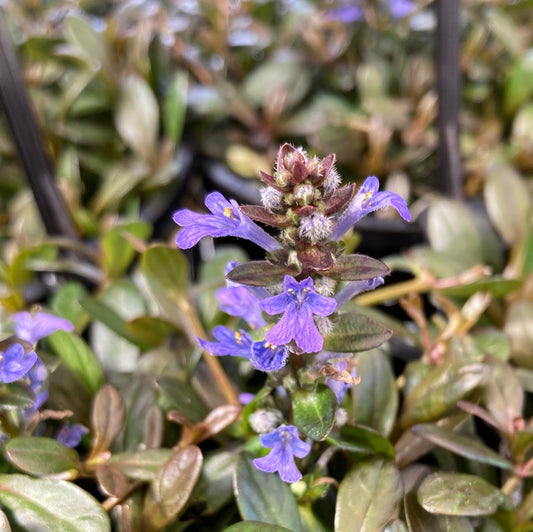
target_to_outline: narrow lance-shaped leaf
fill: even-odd
[[[493,465],[508,470],[512,470],[512,464],[506,460],[497,453],[485,445],[480,441],[470,436],[456,432],[452,430],[432,424],[418,424],[410,428],[414,433],[433,443],[459,455],[479,462]]]
[[[364,255],[355,254],[353,255],[345,255],[338,258],[335,262],[334,266],[324,274],[331,278],[339,281],[362,280],[372,279],[376,277],[382,277],[390,274],[390,268],[382,262],[378,260]]]
[[[274,284],[282,282],[285,274],[289,274],[290,270],[285,266],[280,266],[274,265],[266,261],[254,261],[238,265],[227,274],[227,278],[232,281],[252,286],[262,286]]]
[[[354,352],[367,350],[379,346],[391,337],[392,331],[374,319],[358,314],[350,314],[341,314],[335,324],[333,331],[325,338],[324,345],[324,349],[333,352]]]

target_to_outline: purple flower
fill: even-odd
[[[357,295],[367,291],[373,290],[384,283],[383,277],[376,277],[368,280],[350,281],[334,296],[337,303],[338,308]]]
[[[235,332],[224,326],[216,326],[213,331],[213,335],[219,342],[211,342],[198,338],[198,341],[202,348],[215,356],[240,356],[249,359],[251,355],[252,344],[252,340],[249,334],[242,330]]]
[[[326,16],[330,19],[337,20],[342,23],[346,24],[358,21],[364,19],[364,14],[362,9],[357,5],[352,5],[346,4],[340,6],[336,8],[330,9],[326,12]]]
[[[282,318],[265,334],[265,341],[277,346],[289,343],[293,338],[299,349],[308,353],[320,351],[323,345],[323,339],[313,319],[313,315],[328,316],[335,310],[337,304],[335,299],[317,294],[314,288],[313,280],[309,277],[301,282],[296,281],[293,277],[286,275],[284,279],[284,292],[280,294],[266,299],[261,302],[261,306],[269,315],[283,314]]]
[[[230,286],[221,288],[216,292],[216,296],[220,303],[220,308],[229,315],[236,316],[242,318],[251,326],[257,328],[263,327],[266,323],[262,316],[260,304],[260,300],[244,286]]]
[[[67,320],[47,313],[37,312],[33,316],[27,312],[19,312],[13,316],[15,324],[15,332],[18,337],[31,343],[35,343],[39,340],[59,330],[70,331],[74,329],[73,325]]]
[[[265,341],[261,342],[253,342],[250,361],[255,368],[261,371],[268,372],[278,370],[285,366],[288,356],[287,348],[283,346],[275,346]]]
[[[341,403],[344,396],[351,385],[350,383],[338,379],[328,378],[326,380],[326,385],[330,387],[335,394],[339,405]],[[346,360],[340,360],[332,365],[339,372],[347,370],[348,364]],[[350,372],[351,378],[356,378],[357,374],[356,369],[354,369]]]
[[[238,399],[239,403],[243,405],[247,405],[254,399],[255,395],[251,393],[248,393],[244,392],[246,393],[241,393],[238,395]]]
[[[82,437],[89,432],[88,428],[81,424],[75,424],[71,425],[65,424],[59,429],[55,437],[57,441],[68,447],[73,448],[77,447],[81,441]]]
[[[337,241],[359,220],[371,212],[388,207],[394,207],[403,219],[410,222],[411,218],[406,202],[402,197],[395,193],[384,191],[379,192],[379,180],[374,176],[370,176],[364,182],[354,197],[340,216],[333,228],[330,236],[332,240]]]
[[[411,0],[389,0],[389,11],[392,17],[397,19],[402,18],[412,13],[415,8],[415,3]]]
[[[256,469],[269,473],[278,472],[282,480],[286,482],[295,482],[301,479],[302,475],[297,468],[295,464],[294,457],[302,458],[310,452],[310,445],[299,438],[297,428],[290,425],[281,425],[276,430],[260,436],[260,441],[263,446],[272,449],[267,456],[253,460]]]
[[[35,364],[38,358],[35,352],[26,353],[22,345],[18,343],[14,343],[4,352],[0,354],[0,382],[9,383],[16,381],[25,376]]]
[[[177,235],[176,242],[179,248],[187,249],[195,245],[202,237],[209,236],[215,237],[230,236],[245,238],[255,243],[267,251],[273,251],[282,247],[275,239],[254,223],[249,217],[240,212],[238,204],[235,200],[228,201],[218,192],[212,192],[206,196],[205,205],[212,214],[200,214],[185,208],[174,213],[173,218],[174,222],[184,228]]]
[[[28,416],[40,408],[48,398],[48,391],[44,388],[44,384],[48,375],[46,367],[38,357],[36,362],[27,375],[29,383],[29,388],[35,396],[34,402],[31,408],[25,409],[24,413]]]

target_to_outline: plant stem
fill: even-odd
[[[239,404],[237,396],[222,367],[216,357],[215,357],[203,349],[202,354],[204,359],[218,384],[225,399],[229,404]],[[196,344],[196,337],[207,338],[207,335],[192,305],[187,299],[183,299],[180,303],[180,307],[184,314],[184,321],[188,322],[185,329],[192,344]]]

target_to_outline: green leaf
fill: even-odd
[[[60,286],[58,290],[52,297],[51,308],[55,313],[71,322],[75,326],[76,330],[82,330],[84,324],[87,319],[87,314],[78,302],[87,295],[87,291],[81,283],[75,282],[66,282]]]
[[[485,374],[485,366],[477,362],[466,363],[461,361],[452,361],[442,363],[432,369],[418,382],[405,399],[402,413],[398,422],[404,429],[417,423],[437,420],[455,406],[456,402],[464,397],[481,383]]]
[[[237,266],[227,274],[227,278],[231,281],[252,286],[262,286],[276,284],[282,282],[284,275],[292,273],[288,267],[275,265],[267,261],[251,261]]]
[[[339,315],[332,332],[325,338],[324,345],[324,349],[333,352],[353,352],[369,350],[380,345],[389,339],[392,335],[392,331],[377,321],[364,315],[355,314],[343,314]]]
[[[348,451],[366,455],[372,455],[379,454],[394,459],[395,455],[394,449],[391,443],[376,432],[366,427],[349,425],[343,425],[340,435],[334,434],[330,435],[327,440],[331,444]]]
[[[480,291],[487,291],[497,298],[503,297],[509,293],[515,291],[520,287],[521,283],[520,281],[513,279],[506,279],[500,276],[494,276],[471,283],[458,285],[440,289],[439,287],[438,292],[447,296],[464,297],[469,297]]]
[[[474,218],[466,206],[462,203],[446,199],[441,199],[434,202],[429,208],[427,223],[428,238],[432,249],[436,252],[442,254],[455,265],[459,273],[483,261],[483,252],[482,239]]]
[[[511,16],[501,9],[496,7],[486,11],[485,14],[488,26],[494,36],[506,50],[513,59],[518,55],[522,47],[519,31]]]
[[[108,450],[112,442],[122,429],[124,425],[126,413],[124,402],[119,392],[109,384],[100,389],[94,400],[91,418],[91,423],[94,435],[91,453],[95,455]]]
[[[0,384],[0,410],[12,410],[20,408],[22,409],[29,408],[34,404],[35,397],[29,388],[19,381],[7,384]]]
[[[222,532],[291,532],[290,529],[281,526],[269,524],[264,522],[247,520],[247,521],[234,524],[228,528],[227,528]]]
[[[352,410],[350,417],[356,424],[372,427],[381,434],[385,436],[389,435],[395,423],[398,406],[398,392],[394,376],[387,356],[380,350],[374,350],[370,352],[364,352],[356,354],[357,366],[357,373],[361,378],[361,383],[351,388]]]
[[[513,113],[525,102],[526,102],[533,92],[533,54],[531,50],[525,54],[524,58],[515,63],[505,82],[504,91],[504,106],[506,111],[509,115]]]
[[[531,345],[533,345],[533,302],[528,300],[517,300],[509,305],[507,309],[505,325],[504,326],[505,333],[509,336],[512,346],[511,359],[518,365],[529,369],[533,369],[533,357],[531,357]]]
[[[110,284],[97,300],[89,300],[81,302],[85,308],[90,311],[95,319],[90,328],[90,337],[91,345],[104,370],[108,372],[132,372],[137,367],[141,348],[145,348],[144,344],[138,347],[138,340],[132,336],[125,324],[126,320],[133,319],[145,314],[147,310],[145,300],[138,287],[129,278],[123,278]]]
[[[333,391],[327,386],[323,384],[318,384],[314,390],[300,389],[292,393],[292,399],[293,421],[299,431],[316,441],[321,441],[328,435],[332,428],[335,420],[335,415],[337,408],[337,400]]]
[[[266,101],[279,91],[286,96],[286,106],[292,106],[300,101],[308,91],[310,84],[309,70],[305,69],[299,59],[293,56],[289,57],[286,56],[282,58],[276,58],[264,61],[246,76],[243,88],[243,94],[246,99],[257,107],[268,105]]]
[[[138,344],[139,340],[129,331],[123,318],[109,306],[100,300],[92,297],[87,297],[79,301],[82,307],[94,320],[99,321],[119,336],[134,344]]]
[[[97,501],[85,491],[71,482],[56,480],[35,479],[16,474],[0,475],[0,503],[10,511],[10,522],[26,532],[54,531],[75,532],[106,532],[111,530],[108,515]]]
[[[408,532],[408,529],[404,522],[399,519],[395,519],[388,523],[383,532]],[[412,527],[411,530],[415,530]]]
[[[116,279],[125,272],[135,255],[136,251],[132,244],[126,239],[124,235],[131,235],[138,239],[143,240],[149,237],[152,230],[151,226],[147,222],[139,221],[126,222],[113,226],[103,239],[102,244],[102,266],[105,272],[108,280]]]
[[[128,478],[143,481],[151,481],[166,461],[170,458],[173,453],[172,449],[148,449],[136,452],[114,453],[108,462],[116,467]]]
[[[99,71],[103,73],[109,81],[113,79],[115,74],[113,66],[111,61],[112,57],[112,52],[104,33],[100,33],[95,30],[89,21],[84,18],[77,16],[67,16],[66,21],[65,34],[68,41],[74,44],[93,71]]]
[[[509,470],[513,469],[512,464],[497,453],[482,443],[479,439],[433,424],[417,424],[410,429],[417,435],[458,455],[483,463]]]
[[[150,489],[145,499],[143,511],[144,529],[149,531],[161,529],[174,520],[184,507],[187,502],[198,479],[201,471],[203,458],[200,449],[194,445],[179,449],[165,462],[150,485]]]
[[[156,384],[169,408],[178,410],[181,414],[185,415],[192,423],[196,423],[202,421],[208,413],[208,409],[191,386],[187,383],[172,377],[164,377],[157,379]]]
[[[181,321],[177,316],[179,306],[184,304],[188,291],[189,266],[184,254],[177,249],[160,245],[156,245],[149,248],[141,255],[141,270],[147,281],[152,294],[163,310],[168,320],[179,325]]]
[[[487,381],[483,387],[483,392],[482,401],[486,409],[505,431],[511,434],[515,431],[515,421],[522,417],[524,404],[524,392],[520,382],[512,366],[494,357],[486,356],[485,362],[491,371],[491,377]]]
[[[326,276],[339,281],[362,280],[372,279],[376,277],[389,275],[390,271],[389,267],[379,260],[363,255],[356,254],[354,255],[343,255],[338,258],[332,268],[324,273]]]
[[[524,241],[527,237],[532,210],[532,206],[528,189],[523,179],[512,167],[502,164],[494,164],[489,169],[486,176],[484,191],[485,202],[492,222],[506,243],[512,245]]]
[[[176,72],[170,81],[164,103],[163,116],[163,124],[165,136],[173,141],[175,147],[179,145],[182,134],[185,119],[187,104],[188,77],[186,72]]]
[[[35,476],[55,476],[56,478],[71,479],[76,478],[79,470],[79,455],[75,450],[70,448],[51,438],[39,437],[21,437],[11,438],[6,445],[5,449],[6,455],[13,464],[20,469]]]
[[[295,499],[288,485],[281,480],[277,474],[265,473],[255,468],[250,457],[243,454],[238,462],[233,487],[241,517],[245,520],[264,522],[285,527],[294,532],[304,532]]]
[[[342,481],[339,488],[335,513],[335,532],[351,532],[356,530],[360,532],[377,532],[383,530],[387,523],[398,516],[400,503],[403,496],[403,489],[400,475],[392,461],[379,458],[372,458],[358,463],[352,468]]]
[[[496,488],[483,479],[474,475],[438,472],[427,476],[422,482],[418,491],[418,500],[422,507],[430,513],[461,516],[479,516],[490,515],[496,512],[499,506],[507,503],[506,496]]]
[[[58,331],[47,338],[53,349],[67,367],[75,373],[87,387],[92,394],[96,393],[104,383],[104,378],[101,367],[93,353],[84,341],[74,333],[70,333],[63,331]]]
[[[141,316],[125,322],[126,329],[138,345],[144,345],[150,347],[157,347],[164,343],[170,334],[176,331],[176,327],[169,322],[156,317],[148,316]]]
[[[115,122],[117,130],[126,144],[143,158],[148,160],[155,155],[159,130],[159,110],[158,103],[150,87],[145,80],[137,75],[129,75],[122,83],[120,93],[115,111]]]
[[[204,464],[198,486],[198,492],[205,501],[206,505],[204,513],[210,515],[218,511],[233,499],[232,483],[239,457],[240,447],[232,446],[212,452],[204,457]]]

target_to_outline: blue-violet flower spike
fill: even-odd
[[[0,354],[0,382],[6,383],[10,383],[20,379],[26,375],[34,365],[37,360],[37,354],[33,351],[27,354],[21,344],[17,343],[14,343],[4,352]]]
[[[179,248],[186,249],[191,248],[202,238],[206,236],[218,237],[231,236],[245,238],[255,243],[267,251],[274,251],[282,246],[270,235],[253,222],[249,217],[240,212],[238,204],[235,200],[228,201],[218,192],[212,192],[206,196],[205,205],[212,214],[200,214],[187,209],[180,210],[174,213],[173,218],[174,222],[184,228],[177,235],[176,242]]]
[[[27,312],[19,312],[13,316],[15,327],[15,332],[18,337],[31,343],[35,343],[39,340],[59,330],[63,330],[69,332],[74,329],[72,323],[65,319],[49,314],[41,312],[37,312],[33,316]]]
[[[411,0],[389,0],[389,11],[392,17],[397,19],[402,18],[409,15],[413,12],[415,8],[415,3]]]
[[[224,326],[216,326],[213,331],[213,335],[219,342],[211,342],[198,338],[198,341],[202,348],[215,356],[240,356],[249,359],[251,354],[252,344],[253,342],[249,334],[242,330],[235,332]]]
[[[81,424],[74,424],[72,425],[64,424],[59,430],[56,435],[55,439],[59,442],[68,447],[73,448],[77,447],[81,441],[82,437],[89,432],[88,428]]]
[[[333,228],[330,236],[332,240],[337,241],[359,220],[371,212],[388,207],[394,207],[405,221],[410,221],[411,217],[406,203],[404,199],[396,193],[384,191],[379,191],[379,180],[374,176],[370,176],[364,182],[354,197],[340,216]]]
[[[257,328],[263,327],[266,323],[262,316],[262,312],[259,304],[260,300],[244,286],[231,286],[220,288],[215,294],[220,303],[220,308],[229,315],[239,317],[245,320],[251,326]]]
[[[310,445],[299,438],[297,428],[291,425],[281,425],[276,430],[260,436],[260,441],[263,446],[272,449],[267,456],[253,460],[256,469],[269,473],[278,472],[282,480],[290,483],[295,482],[301,479],[302,475],[297,468],[293,457],[304,458],[310,451]]]
[[[287,348],[283,346],[275,346],[265,341],[261,342],[253,342],[250,361],[255,368],[265,372],[276,371],[285,366],[288,356]]]
[[[280,294],[266,299],[261,302],[261,306],[269,315],[283,314],[282,318],[266,333],[265,340],[273,345],[279,346],[288,343],[294,339],[298,348],[305,352],[310,353],[320,351],[323,345],[323,339],[313,319],[313,315],[328,316],[334,312],[337,303],[335,299],[317,294],[315,290],[313,281],[310,277],[300,282],[296,281],[293,277],[286,275],[284,279],[284,292]]]

